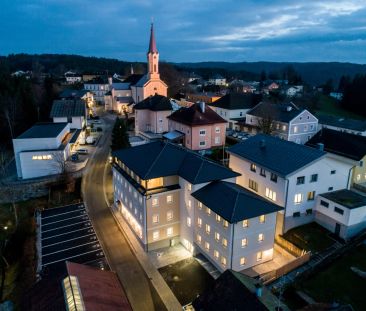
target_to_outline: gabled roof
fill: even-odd
[[[166,142],[158,141],[130,148],[118,150],[111,154],[121,161],[141,178],[145,180],[160,177],[176,175],[180,176],[192,184],[196,184],[235,177],[241,175],[233,171],[203,157],[185,148]]]
[[[326,153],[326,152],[306,146],[264,134],[259,134],[245,140],[245,141],[235,145],[228,149],[228,152],[237,155],[273,172],[284,177],[291,174],[317,160],[323,157]]]
[[[74,100],[54,100],[50,114],[51,119],[52,118],[57,117],[70,117],[85,116],[86,112],[85,102],[82,100],[72,99]]]
[[[263,101],[258,104],[254,108],[247,112],[248,115],[252,115],[258,117],[265,118],[269,117],[275,121],[283,122],[287,123],[295,118],[304,111],[304,109],[300,109],[295,105],[292,102],[288,103],[276,104]]]
[[[136,82],[134,86],[139,87],[143,87],[148,80],[148,75],[146,74],[144,75]]]
[[[258,105],[258,97],[252,94],[234,93],[230,93],[209,104],[210,106],[217,107],[230,110],[241,109],[248,109],[253,108],[257,103]]]
[[[336,116],[320,114],[316,116],[319,120],[319,123],[322,124],[336,127],[348,129],[356,131],[362,132],[366,131],[366,121],[364,120],[360,120],[352,119]]]
[[[54,138],[58,136],[65,128],[68,124],[69,123],[37,123],[30,128],[17,137],[17,139],[38,138]]]
[[[135,85],[143,76],[143,74],[132,74],[126,78],[123,82],[125,83],[129,83],[131,85]]]
[[[89,80],[83,83],[86,84],[101,84],[105,85],[109,83],[108,82],[107,78],[99,76],[91,80]]]
[[[171,120],[184,124],[191,126],[211,124],[222,123],[227,123],[227,121],[220,116],[207,105],[202,103],[205,107],[203,112],[201,107],[201,103],[197,103],[187,108],[182,108],[176,111],[167,117]]]
[[[169,98],[166,97],[161,95],[153,95],[155,96],[150,96],[138,103],[134,106],[134,109],[140,110],[141,109],[147,109],[153,111],[170,111],[172,110],[172,106],[170,102]]]
[[[283,209],[283,208],[273,203],[234,183],[221,181],[215,181],[192,193],[192,196],[230,223],[236,223],[245,219],[248,219],[276,212]]]
[[[121,81],[112,83],[112,88],[116,90],[129,90],[130,88],[130,84],[125,82],[119,82]]]
[[[347,133],[325,128],[323,128],[305,144],[308,146],[313,147],[317,147],[319,143],[324,144],[324,150],[330,153],[336,154],[350,159],[358,161],[362,159],[366,154],[366,137],[360,135],[356,135]]]
[[[59,98],[64,98],[68,99],[73,98],[81,98],[90,91],[84,90],[68,89],[64,89],[59,95]]]

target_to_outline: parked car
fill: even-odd
[[[94,144],[96,140],[95,137],[91,136],[88,136],[86,139],[86,143],[89,144]]]
[[[87,149],[83,149],[79,148],[81,149],[77,149],[77,153],[80,154],[85,154],[83,155],[88,154],[88,150]]]

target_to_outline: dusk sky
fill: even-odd
[[[0,55],[6,55],[10,53],[60,53],[107,57],[131,61],[145,61],[148,42],[150,22],[154,19],[157,43],[161,59],[174,62],[219,61],[333,61],[366,63],[366,0],[347,1],[339,0],[326,1],[252,0],[103,0],[2,0],[2,8],[0,12]]]

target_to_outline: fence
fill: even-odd
[[[298,247],[292,243],[285,239],[280,235],[279,235],[275,237],[275,241],[277,244],[296,257],[300,257],[304,255],[306,252],[306,251]]]

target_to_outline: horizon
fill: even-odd
[[[67,54],[118,59],[130,62],[145,62],[148,43],[151,16],[154,16],[155,31],[158,49],[162,60],[172,63],[219,62],[224,61],[232,63],[243,62],[333,62],[366,64],[366,35],[365,30],[366,2],[359,0],[334,2],[329,0],[319,1],[305,1],[295,4],[291,1],[262,1],[258,3],[252,0],[239,2],[232,0],[221,1],[215,0],[191,0],[168,3],[161,0],[137,0],[132,3],[126,1],[108,0],[101,4],[94,0],[89,1],[79,0],[48,1],[46,6],[42,0],[30,0],[25,3],[8,2],[0,14],[3,25],[0,31],[0,50],[3,55],[24,53],[29,54]]]

